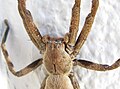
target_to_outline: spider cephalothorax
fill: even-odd
[[[23,20],[24,25],[28,34],[30,38],[34,44],[38,49],[43,56],[43,58],[41,58],[35,61],[23,69],[20,69],[22,70],[16,72],[12,63],[10,60],[8,53],[6,49],[5,44],[9,29],[8,21],[6,19],[5,22],[6,26],[7,24],[7,28],[3,37],[1,47],[7,63],[9,69],[14,75],[19,77],[27,74],[38,67],[43,63],[48,73],[48,74],[43,81],[43,82],[40,89],[80,89],[79,85],[74,75],[74,71],[72,71],[72,67],[78,65],[83,67],[89,69],[100,71],[105,71],[114,69],[120,66],[120,59],[119,59],[112,65],[111,66],[107,65],[99,64],[84,60],[80,59],[79,60],[75,59],[86,39],[90,31],[98,8],[99,2],[99,0],[92,0],[92,6],[91,11],[86,18],[85,23],[80,34],[77,39],[76,37],[78,30],[80,15],[80,8],[81,0],[75,0],[75,3],[72,10],[72,15],[69,33],[66,33],[64,37],[62,38],[52,38],[48,36],[44,36],[42,37],[33,21],[31,13],[26,8],[26,3],[25,5],[26,0],[18,0],[18,9],[21,16]]]
[[[65,45],[63,40],[61,39],[55,39],[53,40],[49,40],[46,44],[46,49],[43,55],[43,60],[44,58],[43,62],[47,70],[48,71],[50,72],[48,73],[57,74],[55,75],[62,74],[68,74],[72,68],[72,61],[70,56],[65,50]]]

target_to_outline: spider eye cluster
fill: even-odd
[[[56,40],[55,43],[62,43],[62,41],[60,40]]]
[[[58,40],[52,41],[50,40],[46,43],[54,43],[58,44],[62,43],[62,40]]]

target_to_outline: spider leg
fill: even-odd
[[[81,0],[75,0],[75,3],[72,9],[72,14],[70,26],[70,30],[68,34],[67,34],[69,38],[68,45],[73,46],[74,46],[75,43],[78,30],[80,17],[80,6]]]
[[[83,60],[80,59],[80,60],[75,59],[74,62],[74,66],[78,65],[85,68],[98,71],[106,71],[115,69],[119,67],[120,65],[120,59],[119,59],[113,64],[109,66],[110,65],[102,64],[94,63],[89,61]]]
[[[78,82],[76,78],[75,77],[73,72],[72,71],[69,75],[69,77],[72,83],[74,89],[80,89],[79,83]]]
[[[44,43],[42,41],[42,37],[40,33],[39,32],[39,31],[33,21],[32,15],[31,15],[30,11],[26,9],[26,2],[25,4],[26,0],[18,0],[18,9],[21,16],[23,20],[24,25],[28,34],[30,38],[34,44],[40,51],[44,50]]]
[[[5,43],[6,41],[9,30],[10,26],[9,28],[8,22],[5,18],[4,22],[7,27],[3,37],[2,39],[2,43]]]
[[[86,18],[85,23],[79,36],[75,44],[74,50],[72,54],[74,56],[76,56],[78,54],[80,49],[86,40],[87,37],[90,31],[95,18],[96,13],[98,8],[99,2],[99,0],[92,0],[92,6],[91,11]]]
[[[43,81],[42,80],[41,88],[39,89],[45,89],[46,81],[46,80],[48,76],[47,75]]]
[[[1,45],[2,51],[8,66],[9,70],[16,76],[20,77],[27,74],[32,71],[36,69],[36,68],[42,64],[42,59],[39,59],[35,61],[23,69],[21,69],[21,70],[16,72],[14,68],[14,66],[9,57],[9,55],[6,49],[6,45],[5,44],[9,30],[9,26],[7,20],[5,20],[5,24],[7,25],[7,28],[3,37]]]

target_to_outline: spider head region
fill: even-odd
[[[66,52],[65,47],[65,43],[63,38],[52,38],[48,37],[50,38],[46,38],[42,41],[44,41],[46,45],[45,53],[44,51],[43,58],[43,62],[47,71],[48,71],[48,73],[55,75],[63,74],[67,74],[71,71],[72,65],[72,61],[70,55]]]
[[[42,40],[46,45],[46,51],[47,49],[53,51],[51,50],[55,50],[60,49],[58,50],[63,49],[65,48],[65,45],[64,38],[53,38],[47,35],[45,36],[44,36]]]
[[[51,50],[49,51],[57,50],[61,50],[65,49],[65,47],[64,43],[60,40],[55,40],[53,41],[49,40],[46,44],[46,50]]]
[[[45,67],[48,72],[49,73],[54,75],[65,74],[69,74],[70,70],[71,72],[72,65],[72,61],[70,56],[65,50],[65,44],[61,42],[51,41],[49,41],[46,45],[46,49],[43,55],[43,60]]]

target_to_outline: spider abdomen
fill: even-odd
[[[72,83],[71,82],[68,76],[64,75],[49,75],[47,79],[46,80],[46,84],[45,89],[73,89]]]

